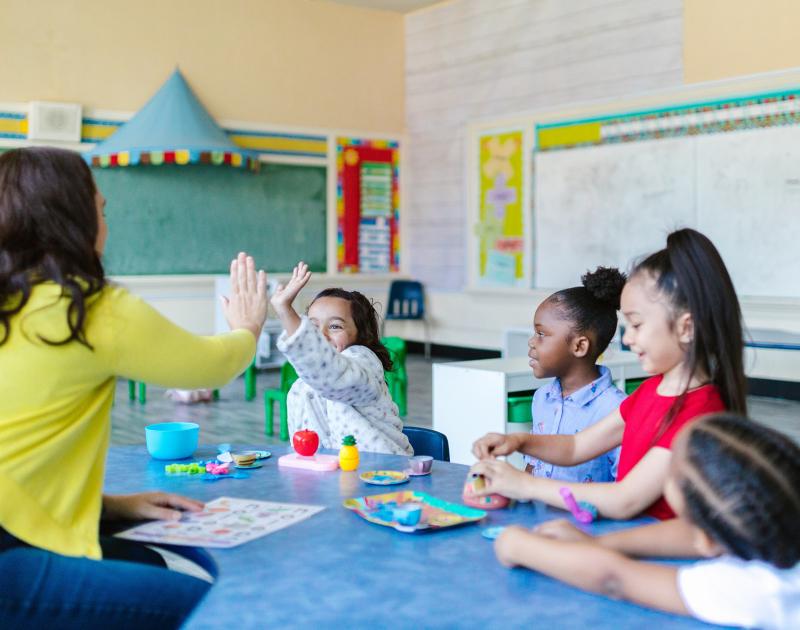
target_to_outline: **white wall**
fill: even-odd
[[[683,0],[462,0],[409,15],[406,19],[406,99],[407,143],[405,214],[405,251],[409,272],[432,289],[461,290],[466,284],[466,264],[465,133],[467,123],[481,118],[502,117],[517,112],[612,97],[683,84]]]

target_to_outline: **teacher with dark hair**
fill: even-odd
[[[99,536],[100,517],[113,519],[179,518],[182,511],[202,509],[201,503],[183,497],[160,493],[103,497],[102,488],[110,431],[110,411],[118,376],[176,388],[220,387],[239,374],[251,363],[267,310],[266,273],[256,271],[253,259],[241,253],[230,265],[232,296],[222,305],[232,332],[210,337],[195,336],[167,320],[145,302],[106,280],[101,260],[107,232],[103,211],[105,202],[86,163],[77,153],[53,148],[23,148],[0,154],[0,443],[3,453],[0,462],[0,628],[22,627],[85,628],[178,627],[210,587],[202,580],[141,562],[103,559]]]

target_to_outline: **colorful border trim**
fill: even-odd
[[[323,135],[295,134],[282,132],[254,131],[236,128],[223,130],[239,148],[267,155],[327,158],[327,137]],[[110,137],[125,121],[86,117],[82,119],[81,143],[98,143]],[[0,112],[0,138],[26,139],[28,129],[27,114],[19,112]]]
[[[718,100],[576,120],[535,125],[536,151],[546,151],[570,149],[605,144],[651,140],[750,129],[800,124],[800,89],[765,93],[746,97]]]
[[[355,258],[352,250],[358,251],[357,232],[353,243],[353,227],[349,219],[353,209],[348,207],[345,197],[346,177],[345,152],[350,149],[367,153],[374,151],[390,151],[392,168],[392,205],[390,255],[390,271],[399,271],[400,265],[399,215],[400,211],[399,186],[399,142],[386,140],[373,140],[344,137],[338,137],[336,145],[337,190],[336,195],[337,230],[337,268],[339,272],[355,273],[360,271],[356,253]]]
[[[259,170],[260,164],[259,159],[237,152],[209,151],[195,151],[182,149],[170,151],[128,151],[92,156],[91,163],[93,167],[108,168],[141,165],[151,165],[174,164],[182,165],[189,164],[199,164],[226,165],[234,167],[244,167],[254,171]]]

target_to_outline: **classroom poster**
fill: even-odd
[[[386,273],[399,270],[399,143],[395,141],[337,138],[337,267],[339,272]]]
[[[524,247],[523,186],[523,130],[508,131],[510,132],[486,134],[479,137],[479,213],[475,233],[478,243],[478,281],[480,285],[501,286],[521,286],[525,276],[523,263]]]

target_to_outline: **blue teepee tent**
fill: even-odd
[[[128,166],[143,164],[159,165],[164,163],[187,164],[193,163],[220,164],[256,169],[259,165],[257,154],[237,147],[216,123],[197,98],[180,71],[176,69],[170,77],[140,111],[108,138],[83,155],[92,166],[105,167]]]

